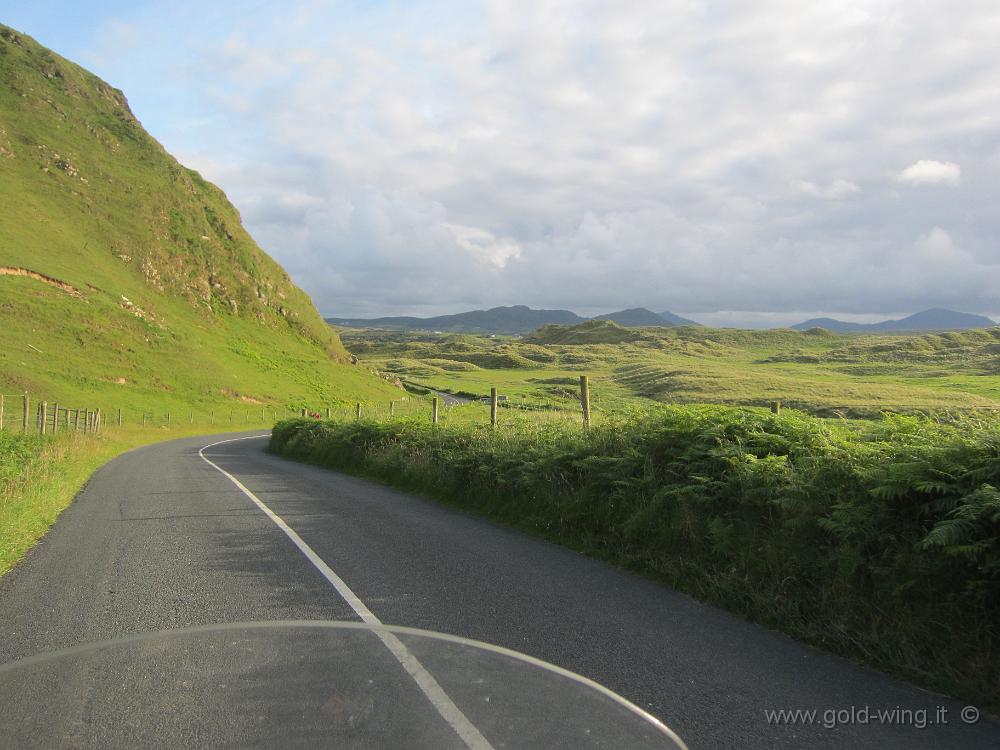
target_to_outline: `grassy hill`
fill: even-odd
[[[120,91],[12,29],[0,28],[0,394],[28,392],[46,400],[124,409],[128,415],[142,410],[186,412],[268,405],[276,408],[388,398],[401,392],[361,367],[351,366],[342,343],[284,271],[256,245],[222,191],[176,161],[141,127]]]
[[[612,321],[622,326],[629,327],[641,327],[687,325],[699,325],[694,321],[666,312],[662,314],[655,313],[645,308],[632,308],[596,316],[591,320],[605,320]]]

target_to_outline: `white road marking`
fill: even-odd
[[[492,746],[450,698],[433,676],[392,632],[380,629],[385,626],[348,586],[287,523],[235,477],[205,456],[203,451],[214,446],[241,440],[258,439],[270,435],[258,435],[219,441],[203,447],[199,450],[199,456],[206,462],[225,476],[275,523],[328,581],[366,624],[373,626],[375,634],[414,680],[437,711],[454,730],[470,750],[493,750]]]

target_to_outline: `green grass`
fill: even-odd
[[[457,421],[432,427],[426,419],[315,421],[292,420],[275,426],[270,448],[277,453],[385,481],[490,517],[634,570],[765,625],[995,711],[1000,707],[1000,440],[1000,419],[965,419],[948,425],[924,418],[897,416],[877,421],[834,422],[791,411],[775,417],[765,410],[702,406],[664,406],[601,422],[587,434],[576,424],[506,412],[499,429]]]
[[[595,409],[612,412],[648,403],[704,403],[762,406],[774,401],[818,415],[872,418],[884,411],[914,413],[1000,410],[1000,328],[926,335],[838,335],[823,331],[744,331],[695,327],[626,329],[609,322],[590,322],[573,327],[547,326],[522,339],[361,330],[342,331],[344,344],[366,364],[434,389],[483,396],[494,385],[518,404],[568,410],[578,409],[574,381],[581,374],[589,374]],[[447,362],[461,363],[461,368],[445,366]]]

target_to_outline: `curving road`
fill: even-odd
[[[448,407],[462,405],[470,403],[471,399],[440,391],[432,391],[434,395],[442,399],[443,404]]]
[[[367,620],[438,631],[496,644],[554,663],[600,682],[667,722],[694,748],[1000,748],[1000,726],[985,718],[968,726],[960,720],[962,705],[810,648],[640,578],[528,536],[376,484],[268,455],[263,438],[226,442],[199,452],[204,445],[233,436],[172,441],[126,453],[100,469],[40,545],[0,581],[0,662],[118,636],[211,624],[266,620]],[[92,666],[57,685],[60,711],[41,710],[38,692],[20,691],[0,679],[2,714],[19,722],[35,745],[86,746],[79,729],[94,720],[100,671]],[[816,710],[816,719],[780,726],[767,719],[768,710]],[[225,737],[191,737],[188,746],[226,745]],[[121,701],[114,720],[126,723],[132,703]],[[122,735],[121,744],[136,744],[135,735]],[[877,709],[890,711],[880,720],[872,715]]]

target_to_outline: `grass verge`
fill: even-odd
[[[834,423],[791,412],[776,417],[762,410],[689,406],[657,409],[627,420],[602,422],[588,433],[561,423],[510,418],[499,430],[463,424],[432,426],[419,420],[322,422],[293,420],[275,426],[270,449],[279,454],[374,478],[490,517],[654,578],[701,599],[821,647],[998,712],[1000,691],[1000,420],[969,420],[947,425],[916,417],[889,417],[874,423]]]

